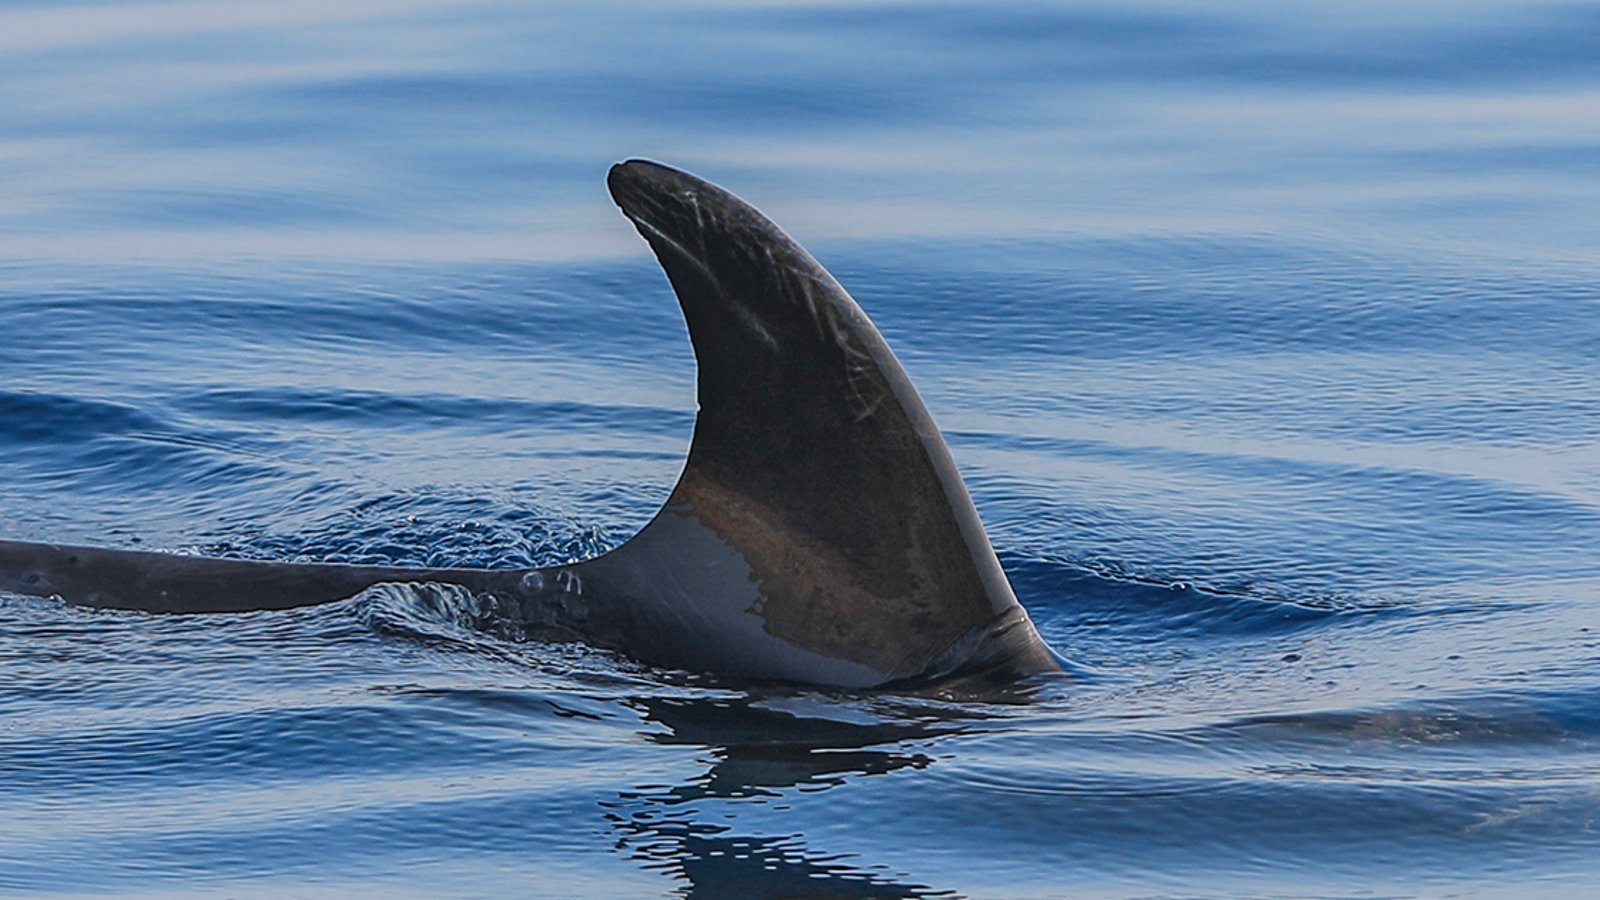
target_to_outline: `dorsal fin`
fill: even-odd
[[[680,301],[697,358],[699,411],[686,467],[666,506],[638,537],[608,556],[628,561],[631,546],[685,545],[684,530],[692,521],[739,558],[728,563],[754,590],[743,590],[736,579],[679,592],[645,586],[655,599],[673,616],[745,617],[759,622],[761,635],[747,634],[756,646],[725,648],[707,661],[724,670],[759,669],[756,660],[730,659],[727,652],[769,660],[797,649],[793,665],[813,674],[819,657],[842,664],[836,677],[800,680],[878,682],[938,673],[929,670],[970,660],[980,643],[993,645],[980,655],[1025,656],[1024,668],[1047,668],[1049,657],[1009,586],[942,437],[892,352],[857,303],[815,259],[766,217],[729,192],[684,172],[638,159],[614,166],[607,180],[614,199],[658,256]]]

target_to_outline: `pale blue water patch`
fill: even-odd
[[[260,558],[511,567],[584,558],[618,545],[654,513],[677,477],[694,423],[694,361],[666,281],[603,192],[607,164],[641,154],[693,169],[756,202],[817,254],[875,317],[944,428],[1018,594],[1072,671],[1013,704],[760,688],[646,668],[613,653],[521,640],[460,593],[379,588],[326,608],[222,618],[161,618],[0,599],[0,891],[741,896],[1345,895],[1473,892],[1569,894],[1600,880],[1600,256],[1600,59],[1596,11],[1582,4],[753,4],[329,2],[247,5],[153,2],[10,5],[0,19],[0,536]]]

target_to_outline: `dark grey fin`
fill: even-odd
[[[606,582],[606,593],[649,594],[633,606],[657,633],[671,634],[682,621],[718,620],[702,653],[711,670],[751,673],[779,670],[785,678],[831,666],[833,683],[881,683],[991,664],[1030,670],[1056,667],[1008,583],[938,428],[883,338],[854,300],[815,259],[767,218],[734,195],[689,174],[637,159],[612,167],[608,181],[613,197],[655,252],[680,301],[697,358],[699,411],[685,471],[662,512],[628,545],[577,570]],[[692,546],[696,552],[674,566],[670,557]]]
[[[656,253],[678,296],[698,360],[699,413],[685,470],[665,506],[639,534],[609,554],[574,565],[522,571],[432,569],[243,561],[0,541],[0,591],[60,597],[69,603],[157,612],[200,613],[284,609],[341,600],[379,582],[442,582],[498,598],[502,614],[538,627],[529,633],[578,636],[658,665],[726,675],[844,686],[1021,674],[1058,668],[1008,585],[947,447],[895,357],[857,304],[809,254],[746,202],[696,177],[652,162],[634,161],[614,166],[608,180],[613,196]]]

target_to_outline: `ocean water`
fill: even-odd
[[[1072,670],[1012,704],[757,686],[650,668],[615,654],[482,632],[459,595],[383,587],[326,607],[238,616],[152,617],[0,595],[0,893],[837,897],[1569,895],[1600,882],[1600,6],[1566,3],[812,3],[184,2],[7,3],[0,26],[0,537],[251,557],[444,565],[530,565],[587,557],[620,544],[656,510],[678,474],[693,423],[694,361],[665,277],[603,190],[610,162],[645,155],[696,171],[759,205],[827,264],[877,321],[945,431],[1018,595]]]

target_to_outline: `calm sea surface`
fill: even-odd
[[[618,546],[657,509],[678,474],[693,423],[694,359],[667,283],[602,186],[611,161],[654,156],[722,183],[767,211],[835,271],[877,321],[944,428],[1019,596],[1074,671],[1009,706],[757,687],[656,670],[586,647],[516,642],[482,632],[451,595],[382,587],[330,607],[232,617],[158,618],[0,595],[0,893],[520,895],[556,897],[1567,894],[1600,883],[1600,6],[1568,3],[891,3],[23,2],[0,8],[0,537],[280,559],[478,565],[557,563]]]

